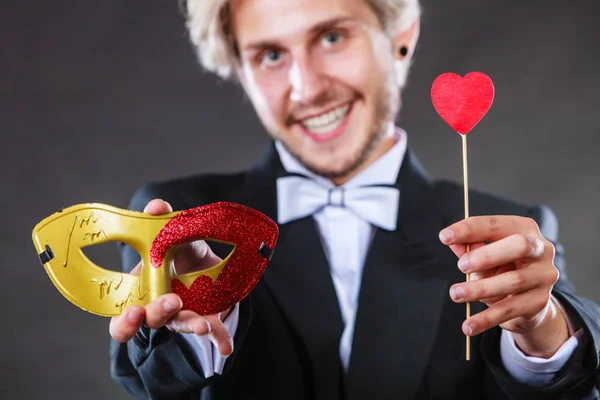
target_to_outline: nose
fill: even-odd
[[[289,71],[289,80],[291,87],[290,100],[297,103],[305,105],[311,104],[317,102],[321,97],[327,93],[328,81],[316,63],[305,57],[303,57],[295,60]]]

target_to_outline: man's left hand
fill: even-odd
[[[551,357],[569,337],[568,327],[564,316],[550,296],[553,287],[559,278],[559,272],[554,263],[555,249],[553,244],[543,237],[536,222],[529,218],[513,216],[476,216],[456,223],[440,232],[440,240],[459,257],[458,267],[466,274],[470,274],[470,281],[453,285],[450,290],[450,297],[457,303],[481,301],[488,306],[486,310],[467,319],[463,324],[463,332],[471,337],[491,328],[497,326],[514,333],[516,344],[526,355],[547,358]],[[470,243],[470,252],[466,252],[466,245]]]

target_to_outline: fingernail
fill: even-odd
[[[163,309],[168,312],[173,312],[177,310],[182,306],[180,298],[176,301],[175,301],[171,299],[166,299],[163,303]]]
[[[138,323],[138,322],[142,316],[142,313],[140,309],[136,308],[131,308],[128,313],[127,317],[130,322],[134,323]]]
[[[471,324],[468,324],[466,325],[467,333],[470,337],[473,334],[474,328]]]
[[[459,259],[458,264],[459,269],[464,272],[467,272],[470,262],[470,257],[466,255]]]
[[[441,231],[439,235],[440,240],[444,243],[446,243],[450,241],[454,238],[454,233],[452,230],[448,229],[445,229]]]
[[[452,287],[450,290],[450,295],[453,299],[458,300],[464,298],[465,294],[464,289],[460,286],[456,286],[458,287]]]
[[[210,334],[212,332],[212,328],[208,320],[205,319],[205,320],[207,327],[207,334]]]

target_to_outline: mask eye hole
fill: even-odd
[[[81,252],[92,262],[98,266],[107,270],[119,272],[123,272],[122,267],[124,261],[126,263],[127,271],[133,269],[141,259],[140,255],[131,247],[122,242],[116,241],[110,241],[80,248]]]
[[[169,253],[174,254],[172,259],[176,275],[179,275],[208,269],[216,266],[231,254],[235,248],[233,244],[212,239],[205,239],[203,240],[197,240],[186,243],[170,249]]]
[[[231,254],[235,247],[233,244],[207,239],[206,242],[209,246],[214,254],[219,258],[224,259]]]

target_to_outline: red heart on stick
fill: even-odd
[[[494,96],[494,86],[491,80],[487,75],[480,72],[471,72],[463,78],[455,73],[445,73],[438,76],[435,80],[432,86],[431,93],[432,100],[434,107],[442,119],[446,122],[458,133],[464,135],[468,133],[485,115],[489,110],[493,102]]]

